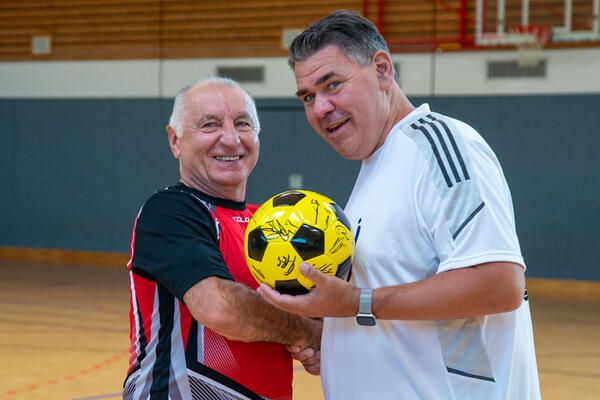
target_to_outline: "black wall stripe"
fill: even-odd
[[[461,167],[463,173],[466,180],[470,179],[470,175],[469,175],[465,164],[451,131],[446,123],[441,119],[439,119],[430,114],[426,117],[440,123],[444,129],[450,141],[458,161]]]
[[[429,134],[426,128],[413,123],[411,127],[416,130],[420,130],[424,135],[430,144],[431,146],[437,161],[445,180],[448,187],[452,187],[453,185],[449,177],[440,155],[440,154],[435,143]]]
[[[453,235],[453,239],[457,239],[456,238],[466,226],[474,217],[485,205],[483,201],[467,218],[460,226],[457,230]]]
[[[168,400],[169,396],[168,390],[169,386],[169,378],[171,367],[171,336],[174,323],[174,298],[162,285],[157,285],[158,295],[160,322],[158,333],[158,342],[156,350],[156,359],[152,373],[152,385],[150,391],[150,398],[153,400]]]
[[[448,163],[451,169],[455,179],[456,183],[460,183],[461,179],[459,175],[454,162],[447,146],[446,142],[443,137],[440,131],[435,123],[426,121],[423,119],[419,119],[419,123],[420,122],[431,127],[435,133],[442,147],[442,149],[446,157]]]

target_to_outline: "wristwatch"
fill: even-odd
[[[376,326],[376,321],[375,317],[372,312],[372,298],[374,289],[368,288],[360,288],[359,305],[359,310],[356,316],[356,320],[359,325],[366,326]]]

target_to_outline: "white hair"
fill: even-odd
[[[184,130],[183,124],[185,119],[186,105],[186,96],[187,92],[198,85],[207,84],[226,86],[232,88],[238,88],[242,90],[246,99],[247,110],[251,120],[255,134],[258,135],[260,131],[260,123],[257,112],[255,102],[248,92],[237,82],[229,78],[221,77],[212,77],[203,79],[190,84],[181,89],[177,94],[175,98],[172,113],[170,117],[169,124],[174,130],[177,137],[182,137]]]

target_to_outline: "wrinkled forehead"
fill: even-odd
[[[358,63],[350,59],[344,51],[335,45],[330,45],[318,51],[309,57],[302,61],[297,62],[294,70],[294,74],[298,91],[301,92],[326,82],[330,77],[345,74],[352,69],[360,67]]]
[[[186,108],[197,118],[198,116],[207,115],[219,116],[223,118],[227,116],[234,118],[250,115],[250,109],[245,92],[240,88],[217,84],[209,83],[207,84],[201,84],[189,90],[186,97]]]
[[[297,73],[296,69],[300,66],[300,69],[304,69],[308,66],[316,67],[322,64],[331,63],[335,64],[335,63],[343,61],[351,61],[344,49],[337,45],[333,44],[322,47],[313,53],[309,56],[302,60],[295,63],[295,67],[294,72]]]

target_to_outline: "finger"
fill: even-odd
[[[280,293],[269,286],[263,283],[257,288],[257,292],[263,297],[263,299],[276,307],[289,312],[298,314],[302,315],[303,306],[301,298],[303,296],[293,296],[285,294]]]
[[[310,366],[320,364],[320,359],[314,356],[313,356],[301,361],[304,366]],[[298,361],[300,361],[299,359]]]
[[[307,357],[302,353],[290,353],[290,357],[295,360],[300,362],[303,364],[307,365],[311,365],[316,364],[320,362],[320,360],[313,356],[309,357]]]
[[[322,284],[326,280],[327,276],[310,264],[306,262],[302,262],[299,267],[302,274],[303,275],[317,285]]]
[[[296,345],[289,345],[291,346],[286,346],[287,351],[290,353],[298,353],[303,349],[300,346]]]
[[[268,285],[264,283],[261,283],[257,289],[257,292],[267,301],[277,306],[281,301],[281,299],[283,295]]]
[[[262,297],[266,299],[270,299],[276,295],[278,293],[274,293],[275,291],[269,286],[267,284],[261,283],[256,290]]]
[[[316,365],[306,366],[304,367],[306,372],[312,375],[320,375],[320,364]]]
[[[286,348],[290,354],[294,354],[298,356],[299,357],[303,357],[305,358],[314,356],[316,353],[315,349],[312,347],[303,347],[296,345],[289,345],[291,346],[286,346]]]
[[[301,351],[291,354],[292,358],[302,362],[309,360],[315,356],[315,351],[313,348],[309,347]]]

